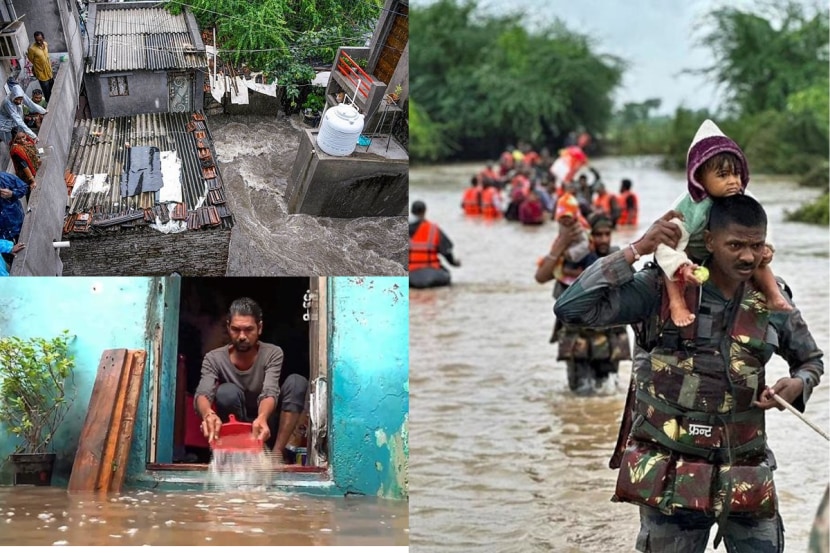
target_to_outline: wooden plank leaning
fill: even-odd
[[[68,492],[119,491],[124,478],[134,423],[143,375],[146,353],[142,350],[111,349],[104,351],[100,361],[84,425],[82,430],[68,487]]]
[[[103,454],[109,429],[111,425],[114,403],[127,354],[127,349],[105,350],[100,361],[84,425],[81,434],[68,486],[68,491],[96,491]]]
[[[125,478],[128,465],[129,456],[143,380],[146,362],[146,352],[142,350],[131,350],[132,368],[127,388],[126,397],[123,414],[120,423],[116,448],[116,452],[113,462],[113,473],[109,488],[110,492],[120,492]]]

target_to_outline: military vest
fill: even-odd
[[[769,314],[762,294],[747,283],[730,309],[711,312],[721,306],[699,306],[700,287],[690,287],[693,296],[687,295],[687,303],[696,313],[696,321],[687,327],[676,328],[668,315],[668,300],[664,290],[660,313],[648,324],[655,333],[640,342],[650,352],[649,363],[634,365],[636,395],[631,432],[621,463],[614,499],[655,507],[669,514],[678,509],[690,509],[714,514],[743,512],[763,516],[774,515],[776,500],[771,471],[765,462],[766,442],[763,410],[752,405],[765,385],[765,366],[775,349],[774,332],[769,332]]]

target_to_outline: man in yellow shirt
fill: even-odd
[[[33,67],[33,73],[39,82],[42,90],[47,102],[50,100],[52,88],[54,83],[54,78],[48,50],[48,43],[45,41],[43,32],[37,31],[33,34],[35,43],[31,44],[27,52],[27,56]]]

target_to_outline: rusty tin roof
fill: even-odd
[[[124,3],[98,4],[94,23],[95,29],[90,41],[91,51],[86,66],[86,72],[91,73],[151,70],[207,68],[207,59],[204,46],[192,36],[199,31],[189,29],[185,13],[174,15],[159,7],[129,8]]]
[[[96,232],[147,225],[159,222],[166,223],[171,219],[180,221],[190,230],[220,227],[229,228],[233,225],[233,217],[227,202],[224,186],[216,162],[216,156],[209,130],[203,115],[199,113],[159,113],[110,118],[83,119],[76,121],[65,177],[69,199],[63,234],[92,234]],[[175,151],[180,164],[181,202],[164,202],[159,192],[142,192],[133,196],[123,196],[120,184],[128,162],[130,147],[156,147],[161,152]],[[93,188],[73,190],[82,180],[93,181],[93,174],[106,183],[97,189]]]

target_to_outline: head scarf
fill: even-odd
[[[720,153],[727,152],[735,154],[739,160],[742,190],[746,190],[749,180],[748,165],[743,152],[739,146],[722,132],[713,121],[707,119],[701,125],[692,141],[687,154],[687,184],[689,193],[695,202],[699,202],[708,196],[704,187],[695,177],[695,172],[710,158]]]

